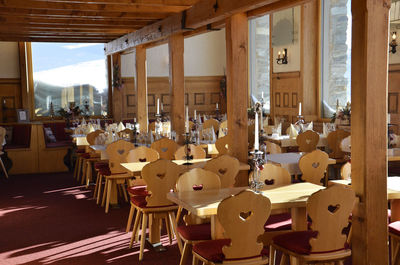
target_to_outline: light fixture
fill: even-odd
[[[390,43],[389,44],[390,47],[389,52],[390,54],[390,52],[394,54],[395,52],[396,54],[397,40],[396,42],[397,37],[397,33],[395,32],[393,32],[392,35],[392,39]]]
[[[288,64],[288,61],[287,50],[285,47],[282,52],[282,55],[280,51],[278,53],[278,58],[276,60],[278,65],[284,64]]]

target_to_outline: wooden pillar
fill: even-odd
[[[247,162],[248,156],[248,119],[247,115],[248,97],[248,21],[246,13],[238,13],[226,19],[226,47],[227,69],[227,107],[228,129],[230,140],[228,146],[229,154],[237,158],[242,162]],[[240,186],[248,185],[248,176],[247,172],[241,172],[237,177],[235,185]]]
[[[182,34],[172,35],[169,39],[168,43],[169,49],[169,81],[170,85],[171,105],[171,109],[170,113],[171,119],[171,130],[176,131],[179,141],[179,143],[183,144],[183,135],[185,131],[184,112],[185,114],[185,95],[184,72],[184,38]]]
[[[21,89],[21,101],[20,103],[23,109],[27,109],[30,110],[29,92],[28,77],[28,66],[25,42],[20,42],[18,43],[19,49],[19,63],[20,69]],[[32,112],[31,110],[30,113]]]
[[[353,18],[352,31],[352,74],[351,85],[352,93],[351,97],[352,101],[351,133],[352,137],[352,185],[360,201],[353,214],[352,256],[354,265],[361,265],[368,264],[373,265],[388,264],[387,199],[387,126],[386,120],[387,106],[388,47],[388,19],[390,4],[390,0],[352,0],[352,14]]]
[[[140,126],[140,131],[147,133],[148,129],[148,108],[147,85],[147,70],[146,53],[146,49],[142,46],[136,46],[136,77],[137,99],[137,112],[138,122]]]
[[[113,111],[112,110],[113,116],[113,120],[117,122],[122,121],[124,113],[123,108],[124,104],[123,99],[123,87],[116,87],[112,86],[113,93],[112,97],[113,103],[112,105]],[[116,53],[112,55],[112,74],[111,78],[113,79],[117,74],[120,79],[121,79],[121,55],[120,53]],[[119,69],[119,73],[114,73],[115,69]]]

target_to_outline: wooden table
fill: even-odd
[[[302,173],[298,165],[300,159],[302,155],[306,154],[305,153],[299,152],[291,152],[293,153],[289,153],[273,154],[267,155],[267,162],[271,162],[274,164],[278,164],[282,167],[288,170],[288,172],[292,175],[298,175],[302,174]],[[329,165],[336,164],[336,160],[331,158],[330,157],[328,163]]]
[[[89,144],[86,139],[86,135],[82,135],[81,134],[77,135],[72,135],[70,136],[74,139],[72,140],[75,141],[77,146],[88,146]]]
[[[235,188],[228,188],[216,190],[201,191],[173,192],[167,194],[167,198],[173,202],[179,205],[198,216],[203,218],[211,216],[212,239],[223,238],[223,230],[216,217],[218,205],[224,199],[249,187],[237,187]],[[315,192],[325,188],[325,187],[305,182],[301,183],[292,184],[269,190],[262,191],[263,195],[268,197],[271,201],[272,209],[285,209],[290,208],[292,216],[292,230],[307,230],[306,203],[309,196]]]

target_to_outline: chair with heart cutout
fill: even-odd
[[[126,158],[127,163],[144,162],[151,162],[155,161],[159,159],[159,155],[157,151],[153,149],[144,146],[140,146],[132,150],[130,150]],[[130,197],[140,195],[147,195],[147,187],[142,178],[138,178],[136,179],[128,181],[128,186],[127,190]],[[131,227],[133,217],[135,210],[135,206],[131,205],[130,213],[129,214],[127,223],[126,232],[129,232]],[[136,218],[140,218],[137,215]]]
[[[223,155],[218,157],[217,157],[210,160],[205,163],[204,169],[207,170],[211,171],[215,173],[220,177],[221,187],[222,188],[229,188],[234,186],[236,179],[237,174],[239,173],[239,169],[240,163],[238,159],[234,157],[227,155]]]
[[[105,203],[105,212],[108,213],[110,202],[115,203],[117,202],[117,192],[118,190],[123,193],[125,200],[128,201],[128,197],[126,193],[125,183],[126,185],[127,181],[131,176],[123,166],[119,165],[126,162],[126,158],[130,150],[135,148],[134,144],[131,143],[124,140],[119,140],[108,145],[106,149],[107,156],[109,157],[109,168],[101,169],[99,173],[105,176],[105,185],[102,202],[103,207]]]
[[[258,242],[259,236],[264,233],[264,225],[269,217],[271,209],[271,202],[267,197],[249,190],[245,190],[236,195],[228,197],[219,203],[217,211],[217,218],[219,222],[224,230],[225,239],[217,239],[198,243],[193,245],[193,264],[197,264],[198,259],[205,264],[220,264],[231,263],[236,265],[261,264],[268,264],[268,250],[262,244]]]
[[[205,121],[204,120],[203,126],[203,130],[207,129],[212,127],[214,131],[214,132],[216,135],[219,129],[219,121],[215,119],[209,119]]]
[[[175,210],[179,207],[168,200],[166,196],[170,191],[174,189],[178,178],[182,170],[181,167],[171,161],[160,159],[144,166],[141,173],[143,178],[147,185],[148,195],[136,196],[131,197],[131,203],[140,214],[136,215],[140,217],[135,220],[130,246],[132,247],[140,221],[142,218],[140,245],[139,260],[143,259],[144,246],[146,239],[146,234],[147,222],[150,216],[149,224],[151,232],[150,235],[150,243],[158,243],[153,241],[159,240],[160,232],[160,219],[167,220],[166,223],[167,232],[171,239],[173,231],[176,234]],[[180,240],[177,240],[178,242],[179,249],[182,250],[182,246]]]
[[[215,146],[218,151],[218,155],[224,155],[228,154],[229,134],[225,136],[220,138],[216,140],[215,145]]]
[[[325,176],[325,172],[328,166],[329,158],[328,154],[322,151],[317,149],[317,150],[313,151],[302,156],[299,161],[299,167],[302,173],[302,180],[318,185],[322,185],[326,181],[320,182]]]
[[[282,153],[282,148],[277,144],[273,143],[269,141],[265,141],[264,144],[265,142],[267,154],[278,154]]]
[[[163,138],[156,141],[151,144],[151,148],[155,150],[159,153],[161,159],[173,160],[174,158],[175,153],[179,146],[176,142],[170,139],[166,138]]]
[[[315,151],[319,141],[319,134],[311,130],[309,130],[302,133],[301,133],[297,136],[296,141],[299,147],[299,151],[304,152],[310,152]]]
[[[343,264],[344,259],[352,254],[347,241],[347,236],[344,229],[349,225],[349,216],[355,206],[356,198],[354,190],[350,187],[343,185],[334,185],[319,191],[310,196],[307,201],[306,210],[311,221],[310,230],[291,232],[274,237],[270,249],[270,264],[275,265],[275,250],[283,252],[282,259],[280,264],[285,264],[286,259],[289,257],[292,265],[292,261],[297,261],[297,264]]]
[[[192,159],[205,159],[206,157],[206,153],[204,149],[200,146],[197,146],[193,144],[189,144],[189,157],[190,155]],[[175,159],[178,160],[186,160],[186,146],[180,146],[175,153]]]
[[[191,251],[192,244],[207,240],[211,240],[211,227],[210,223],[197,218],[190,213],[188,213],[184,218],[185,224],[176,228],[180,237],[184,242],[180,263],[180,265],[186,264],[187,258]],[[195,168],[180,176],[177,182],[177,192],[193,192],[203,190],[219,189],[221,186],[219,176],[212,172],[199,168]]]

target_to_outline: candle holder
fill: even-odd
[[[137,127],[137,123],[134,119],[133,126],[133,135],[132,144],[133,142],[135,146],[139,146],[137,144],[137,132],[138,134]]]
[[[295,124],[296,125],[299,127],[299,133],[302,133],[303,131],[303,126],[301,125],[305,124],[304,117],[302,115],[298,115],[297,118],[298,119]]]
[[[155,117],[156,115],[155,130],[155,134],[157,135],[161,135],[162,131],[162,123],[161,116],[162,118],[161,114],[156,114]]]
[[[263,166],[265,162],[264,158],[264,152],[259,150],[253,150],[255,151],[250,153],[254,156],[252,160],[254,168],[253,169],[253,176],[251,180],[250,181],[250,188],[255,192],[259,193],[261,188],[263,187],[264,183],[260,182],[260,171],[263,170]]]
[[[193,122],[194,124],[192,130],[192,142],[196,143],[198,146],[200,143],[200,138],[199,129],[199,125],[196,118],[195,120],[194,118]]]
[[[219,121],[221,121],[220,113],[219,110],[218,106],[215,110],[215,119]]]
[[[193,160],[193,155],[190,155],[190,146],[191,142],[190,138],[190,133],[187,133],[183,134],[185,138],[185,143],[184,141],[185,147],[185,160],[186,162],[182,165],[191,165],[194,164],[189,161]]]

